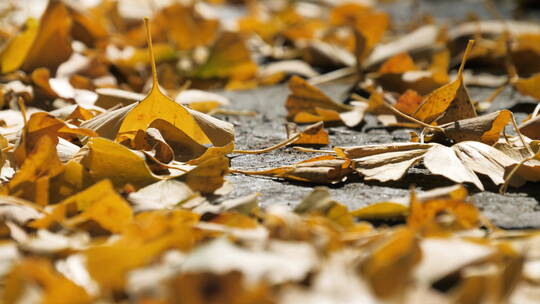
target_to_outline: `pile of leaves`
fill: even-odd
[[[537,230],[505,231],[493,226],[471,202],[466,186],[482,190],[500,186],[500,191],[540,181],[540,106],[518,125],[511,110],[488,111],[497,94],[509,86],[538,103],[540,99],[540,24],[505,20],[481,21],[473,18],[448,27],[426,17],[398,26],[372,1],[245,1],[150,2],[130,0],[74,1],[49,0],[38,20],[26,15],[29,11],[15,1],[0,5],[0,144],[1,176],[0,197],[0,296],[3,303],[516,303],[535,303],[540,295],[540,237]],[[260,207],[257,194],[225,199],[235,186],[226,180],[226,174],[263,175],[315,184],[345,183],[351,178],[384,182],[400,180],[412,166],[424,166],[431,174],[444,176],[457,185],[419,193],[412,187],[409,195],[351,210],[331,198],[326,187],[317,187],[293,209],[284,205]],[[234,126],[212,115],[252,115],[227,109],[229,100],[208,90],[212,88],[249,89],[288,81],[290,94],[284,104],[288,112],[287,140],[260,150],[235,150]],[[328,126],[343,124],[355,131],[367,115],[375,116],[383,127],[411,129],[411,141],[316,150],[312,146],[329,146]],[[297,164],[260,171],[244,171],[230,167],[229,157],[236,154],[260,154],[292,145],[307,153],[320,153]],[[344,77],[355,80],[344,102],[331,99],[314,85]],[[467,85],[490,87],[494,92],[488,100],[475,101],[469,96]]]

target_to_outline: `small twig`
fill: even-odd
[[[316,76],[309,79],[308,83],[312,85],[316,85],[332,81],[352,75],[356,72],[355,67],[345,67],[325,74]]]
[[[513,176],[521,166],[527,162],[534,159],[537,155],[533,155],[529,157],[524,159],[517,164],[510,172],[508,176],[506,178],[503,185],[500,187],[499,192],[501,194],[505,194],[511,180]]]
[[[383,101],[383,105],[385,106],[395,114],[403,118],[418,124],[426,128],[431,129],[440,130],[438,131],[444,132],[444,131],[443,127],[430,125],[426,123],[408,115],[402,112],[397,109],[392,105],[391,105],[385,101]]]
[[[335,151],[331,150],[321,150],[308,148],[300,147],[293,147],[293,149],[301,152],[312,153],[320,153],[331,154],[335,154]]]
[[[535,108],[532,114],[531,113],[531,118],[533,118],[537,116],[539,114],[540,110],[540,102]]]
[[[17,102],[23,118],[24,126],[27,126],[28,121],[27,118],[27,114],[26,109],[23,98],[21,97],[20,96],[17,100]]]
[[[230,173],[234,173],[248,175],[261,175],[266,176],[274,174],[274,169],[270,169],[261,171],[245,171],[243,170],[230,168],[229,171]]]
[[[492,103],[495,98],[499,96],[502,91],[507,87],[509,83],[507,82],[505,83],[494,90],[494,92],[484,101],[487,102]]]
[[[273,146],[267,148],[256,150],[234,150],[233,153],[248,154],[257,154],[266,153],[280,148],[290,144],[294,142],[300,138],[300,132],[292,137],[277,144]]]
[[[512,112],[509,112],[513,115],[511,115],[512,119],[511,121],[515,130],[519,137],[521,142],[523,145],[528,151],[530,155],[534,157],[535,153],[532,150],[530,146],[526,143],[524,138],[519,129],[514,116]]]

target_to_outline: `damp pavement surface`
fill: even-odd
[[[284,104],[289,92],[286,83],[243,91],[226,91],[218,92],[232,100],[232,109],[257,112],[257,116],[219,116],[222,119],[235,124],[236,149],[250,150],[268,147],[285,139],[286,110]],[[481,192],[472,185],[466,185],[475,204],[495,225],[505,228],[525,228],[540,227],[540,185],[531,183],[517,189],[511,188],[506,195],[498,195],[498,188],[484,177],[485,192]],[[388,183],[364,181],[360,178],[353,178],[338,184],[328,186],[333,199],[348,206],[351,210],[368,204],[408,195],[408,190],[413,184],[420,191],[446,186],[453,185],[453,182],[443,177],[431,174],[420,165],[410,169],[407,175],[400,181]],[[275,204],[283,204],[293,207],[317,185],[310,183],[294,182],[269,177],[232,174],[226,178],[233,184],[234,189],[227,197],[238,197],[256,192],[260,193],[259,199],[263,207]],[[330,146],[321,148],[326,149],[335,146],[354,146],[358,145],[408,141],[410,129],[384,128],[377,122],[374,116],[367,114],[364,123],[355,129],[339,126],[327,128],[330,138]],[[231,155],[231,168],[256,171],[289,165],[321,154],[297,152],[291,146],[268,153],[256,155]],[[423,13],[432,13],[436,18],[461,20],[470,12],[474,12],[481,17],[490,17],[483,6],[483,0],[476,1],[420,1],[420,8]],[[490,111],[507,108],[515,112],[519,121],[534,109],[536,102],[520,95],[510,89],[506,89],[495,101]],[[337,100],[344,100],[353,81],[345,79],[324,84],[318,87]],[[483,100],[491,94],[493,89],[488,88],[468,87],[472,100]],[[495,1],[506,18],[513,14],[513,1]],[[408,10],[399,3],[398,5],[385,7],[396,19],[404,18],[399,15]],[[529,14],[529,18],[540,20],[537,16]]]

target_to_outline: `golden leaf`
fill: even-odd
[[[288,83],[289,89],[291,92],[287,98],[285,106],[288,111],[287,119],[299,123],[310,123],[320,121],[333,121],[340,120],[339,113],[351,110],[348,106],[336,102],[327,96],[321,91],[307,82],[303,79],[297,76],[292,76]]]
[[[431,123],[437,120],[438,122],[443,123],[451,122],[460,119],[475,117],[476,113],[475,109],[471,102],[463,82],[463,74],[464,66],[473,44],[470,40],[467,48],[463,56],[456,80],[436,90],[429,95],[418,108],[414,114],[415,117],[424,122]]]
[[[143,159],[127,148],[119,144],[103,138],[99,137],[90,139],[86,146],[82,148],[80,162],[94,181],[98,181],[102,179],[110,179],[116,187],[121,187],[128,183],[138,188],[143,187],[161,179],[153,175]]]
[[[22,69],[28,72],[40,67],[48,68],[51,71],[55,72],[59,65],[66,61],[72,54],[70,31],[72,23],[71,17],[65,6],[61,1],[53,0],[49,4],[39,23],[39,29],[23,63]]]
[[[8,42],[7,46],[5,47],[0,56],[0,62],[2,70],[2,73],[7,73],[12,72],[16,70],[22,66],[27,55],[30,50],[36,36],[38,32],[39,25],[37,20],[33,19],[29,19],[25,25],[25,30],[17,36]]]
[[[84,289],[66,278],[55,270],[49,261],[41,258],[27,258],[18,263],[10,272],[7,277],[5,283],[5,290],[3,294],[3,303],[10,304],[20,303],[25,297],[26,287],[37,285],[41,288],[43,292],[40,303],[47,304],[91,303],[91,298]]]

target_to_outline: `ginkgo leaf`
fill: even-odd
[[[440,75],[446,75],[446,67],[441,67],[438,65],[444,65],[444,62],[434,62],[435,67],[431,70],[422,70],[416,66],[412,58],[406,53],[400,53],[385,61],[377,73],[376,72],[373,79],[387,91],[391,91],[399,93],[403,93],[409,90],[415,91],[423,95],[429,94],[442,85],[447,82],[447,78]]]
[[[81,41],[90,47],[97,47],[98,42],[107,39],[108,33],[105,25],[101,23],[97,20],[92,17],[94,17],[92,13],[88,14],[83,13],[71,8],[70,13],[73,22],[71,30],[71,34],[75,40]]]
[[[219,21],[214,19],[207,19],[200,15],[195,8],[195,6],[186,6],[179,4],[174,4],[165,8],[156,15],[156,23],[164,29],[165,29],[171,41],[173,41],[180,50],[189,50],[199,46],[205,46],[213,40],[217,32],[219,24]]]
[[[540,90],[537,89],[540,85],[540,74],[536,74],[532,76],[527,78],[519,78],[511,81],[512,84],[517,91],[523,95],[530,96],[537,100],[540,100]]]
[[[344,159],[340,159],[333,156],[320,156],[297,163],[291,166],[287,166],[263,171],[251,171],[235,170],[235,172],[251,175],[256,175],[271,176],[293,180],[306,182],[310,182],[326,184],[331,183],[337,183],[343,181],[352,170],[350,167],[350,161]]]
[[[366,178],[382,181],[399,180],[407,172],[409,168],[423,160],[424,164],[428,170],[435,174],[439,174],[459,183],[468,182],[475,184],[480,189],[484,188],[475,172],[486,175],[496,184],[503,184],[505,169],[517,162],[497,149],[482,143],[473,141],[459,142],[450,148],[439,144],[404,143],[358,146],[360,147],[337,148],[338,153],[352,160],[354,170]]]
[[[45,136],[50,138],[53,144],[56,145],[59,137],[69,140],[73,140],[77,139],[77,136],[84,136],[93,137],[97,135],[96,133],[91,130],[83,128],[73,127],[70,126],[64,122],[44,112],[37,112],[39,113],[32,114],[25,127],[19,144],[15,150],[14,155],[16,162],[20,165],[26,158],[28,153],[34,149],[37,145],[38,139]]]
[[[146,21],[149,50],[152,61],[152,73],[153,81],[152,88],[148,96],[133,108],[129,112],[123,120],[119,128],[117,138],[120,136],[129,138],[133,138],[138,130],[146,130],[153,121],[157,119],[162,119],[168,121],[199,143],[204,144],[211,143],[203,130],[199,126],[194,119],[185,108],[178,104],[162,93],[157,81],[157,72],[154,60],[153,48],[147,19]]]
[[[291,92],[286,101],[285,106],[288,111],[287,119],[299,123],[310,123],[320,121],[335,121],[341,119],[338,113],[349,111],[352,109],[345,105],[335,102],[321,91],[307,82],[303,79],[297,76],[292,76],[288,83],[289,89]]]
[[[408,89],[408,90],[403,93],[399,98],[394,107],[400,111],[406,114],[411,115],[415,112],[418,107],[422,102],[422,97],[416,91]]]
[[[43,293],[40,299],[43,304],[64,303],[91,303],[91,298],[85,290],[56,271],[49,261],[44,258],[30,257],[15,265],[8,275],[5,282],[7,291],[3,293],[2,302],[7,303],[17,303],[26,299],[26,295],[25,291],[32,285],[38,285]]]
[[[114,233],[120,233],[132,220],[132,210],[128,204],[114,189],[112,183],[108,180],[103,180],[99,182],[62,202],[67,205],[75,203],[81,212],[75,216],[66,221],[67,225],[72,226],[91,220],[99,224],[102,228]]]
[[[493,145],[498,141],[501,134],[505,127],[512,120],[512,113],[506,109],[499,111],[476,117],[451,122],[440,126],[444,131],[442,132],[435,130],[432,140],[435,141],[445,139],[450,139],[455,142],[470,141],[479,141],[489,145]]]
[[[110,291],[117,290],[122,290],[127,280],[127,272],[143,266],[153,261],[167,249],[178,248],[184,250],[190,249],[198,238],[194,233],[193,224],[198,221],[198,215],[188,211],[179,210],[172,212],[166,212],[160,211],[144,213],[134,218],[133,222],[124,233],[122,238],[104,245],[91,247],[83,252],[86,259],[86,265],[89,275],[98,283],[100,287]],[[109,265],[106,269],[103,265]]]
[[[406,228],[400,228],[394,232],[387,238],[381,241],[370,256],[361,264],[360,270],[367,278],[375,294],[381,298],[387,299],[400,296],[404,292],[407,280],[412,274],[413,267],[421,261],[421,254],[418,240],[413,230]]]
[[[390,58],[382,64],[378,71],[379,74],[401,74],[408,71],[413,71],[419,69],[415,64],[412,58],[406,53],[400,53]]]
[[[389,25],[389,19],[387,14],[382,12],[377,12],[370,7],[355,3],[347,3],[334,7],[330,13],[330,23],[337,25],[351,25],[365,37],[366,41],[366,53],[370,50],[379,42]]]
[[[127,148],[117,143],[100,137],[96,137],[89,140],[85,147],[83,147],[79,153],[80,162],[94,181],[98,181],[102,179],[110,179],[113,184],[117,187],[121,187],[128,183],[136,187],[143,187],[160,180],[160,178],[154,176],[146,164],[144,159]]]
[[[39,22],[39,28],[34,40],[25,58],[21,68],[26,71],[31,71],[39,67],[45,67],[52,71],[56,71],[59,65],[66,61],[71,56],[72,52],[70,33],[72,22],[71,16],[65,6],[61,1],[53,0],[49,4]]]
[[[148,21],[146,21],[150,56],[152,59],[152,73],[153,81],[152,88],[148,96],[143,100],[137,104],[127,106],[123,108],[99,116],[83,125],[93,126],[98,133],[108,137],[114,135],[117,140],[133,139],[138,130],[146,130],[156,120],[162,120],[172,125],[191,139],[201,145],[212,143],[218,146],[222,146],[228,144],[234,137],[231,124],[219,120],[195,111],[187,109],[174,101],[161,92],[157,80],[157,73],[154,59],[153,50],[149,29]]]
[[[402,197],[394,198],[379,202],[376,202],[363,207],[361,207],[350,212],[353,217],[367,220],[388,219],[400,219],[406,217],[410,211],[410,205],[411,199],[409,194],[408,196]],[[424,201],[438,199],[449,200],[465,200],[469,194],[463,185],[458,185],[453,186],[438,188],[419,193],[415,193],[417,200]]]
[[[478,210],[473,204],[457,199],[432,199],[421,202],[417,200],[414,191],[411,195],[410,210],[407,220],[408,227],[418,230],[425,235],[436,236],[444,235],[452,231],[466,230],[479,226],[480,222],[480,214]],[[449,215],[452,217],[443,223],[438,222],[437,218],[443,214]]]
[[[311,126],[301,131],[298,130],[298,126],[293,123],[288,123],[286,126],[287,136],[289,139],[297,135],[300,137],[293,142],[296,145],[329,145],[329,137],[327,132],[326,132],[322,123],[317,124],[315,127]]]
[[[110,180],[105,179],[55,205],[50,214],[33,222],[30,226],[37,228],[47,228],[55,223],[63,224],[69,227],[73,227],[87,221],[91,220],[99,224],[102,228],[114,233],[119,233],[132,221],[132,211],[128,204],[115,190]],[[73,209],[78,212],[75,216],[69,216],[69,213],[73,213]]]
[[[320,214],[335,222],[343,227],[351,227],[353,224],[353,219],[347,207],[331,199],[328,189],[324,187],[316,187],[312,192],[302,199],[302,201],[295,207],[294,212],[301,214]]]
[[[519,126],[519,131],[524,135],[532,139],[540,139],[540,115],[538,115],[523,123]]]
[[[180,177],[180,179],[190,186],[191,190],[207,193],[212,193],[223,185],[224,177],[229,171],[229,161],[224,155],[219,155],[202,161],[196,167]]]
[[[244,40],[239,34],[230,32],[224,32],[218,37],[211,50],[206,62],[195,70],[191,76],[204,79],[211,78],[229,78],[237,80],[246,80],[253,77],[256,73],[257,67],[256,63],[252,61],[250,54],[245,44]]]
[[[429,171],[435,174],[443,175],[454,181],[459,183],[470,182],[476,185],[479,189],[484,190],[482,183],[476,175],[471,169],[464,165],[452,149],[441,145],[436,145],[429,149],[424,156],[424,164]]]
[[[27,199],[42,205],[47,205],[49,202],[49,185],[50,179],[60,174],[65,168],[58,158],[54,142],[51,137],[45,136],[37,138],[33,150],[29,152],[21,167],[7,185],[2,188],[3,193],[8,194]]]
[[[33,19],[30,19],[26,22],[24,31],[14,38],[10,40],[0,55],[0,64],[2,69],[2,73],[8,73],[16,70],[22,66],[27,55],[30,50],[36,36],[38,32],[39,25],[37,20]]]
[[[463,72],[466,60],[474,42],[470,41],[463,56],[456,80],[432,92],[423,102],[414,113],[414,117],[424,122],[431,123],[436,120],[440,123],[445,123],[467,118],[476,117],[476,111],[472,104],[463,81]]]

